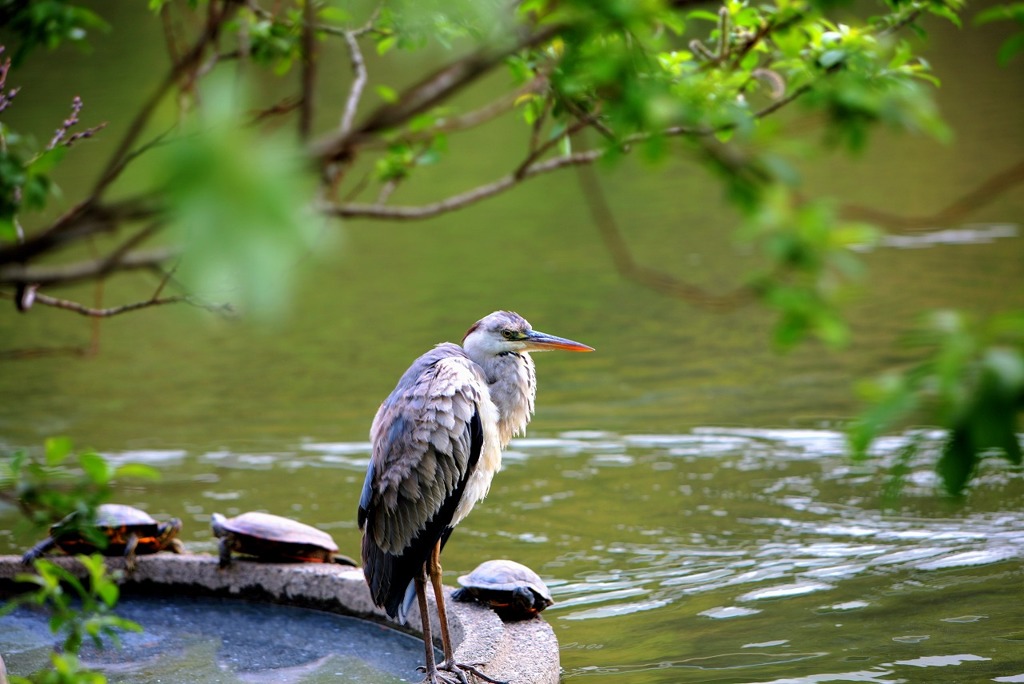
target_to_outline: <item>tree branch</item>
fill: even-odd
[[[314,21],[315,17],[315,6],[312,0],[302,0],[303,16],[301,40],[302,52],[301,94],[298,127],[300,140],[308,140],[312,127],[314,108],[314,95],[316,80],[316,41]]]
[[[509,190],[523,180],[570,166],[590,164],[605,154],[604,150],[593,150],[556,158],[531,165],[521,174],[511,173],[493,182],[430,204],[413,206],[391,206],[379,204],[366,204],[350,203],[337,205],[323,204],[318,208],[323,214],[343,218],[367,218],[401,220],[417,220],[429,218],[473,204],[487,198]]]
[[[151,307],[182,303],[188,304],[228,318],[235,316],[234,308],[227,304],[210,304],[190,295],[177,295],[165,297],[154,297],[146,300],[105,308],[98,308],[90,307],[74,301],[54,297],[41,293],[36,293],[34,297],[34,303],[70,311],[92,318],[107,318]],[[0,298],[11,299],[11,295],[0,291]]]
[[[179,254],[178,250],[170,248],[155,248],[150,250],[128,251],[120,254],[113,260],[110,255],[85,261],[59,265],[31,265],[13,264],[0,269],[0,283],[4,284],[49,286],[69,284],[108,275],[114,270],[133,270],[153,268],[173,258]]]
[[[94,199],[78,204],[57,220],[49,229],[25,238],[23,242],[0,247],[0,265],[26,262],[37,256],[86,237],[114,230],[125,222],[150,219],[157,217],[161,211],[146,198],[137,197],[110,204],[102,204]]]
[[[340,135],[344,138],[351,134],[355,116],[368,76],[367,71],[361,50],[358,44],[358,40],[355,32],[345,32],[344,37],[350,57],[354,78],[347,97],[340,126]]]
[[[562,27],[550,24],[501,48],[482,48],[440,68],[404,91],[395,102],[384,104],[368,116],[364,123],[348,134],[336,134],[313,144],[311,154],[325,164],[338,161],[350,156],[352,147],[376,134],[404,124],[410,119],[452,96],[487,72],[511,54],[549,40],[555,36]]]

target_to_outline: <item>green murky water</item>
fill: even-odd
[[[951,306],[982,314],[1024,304],[1024,193],[1010,192],[937,237],[889,243],[863,255],[870,275],[850,304],[855,342],[841,353],[810,345],[783,356],[769,350],[772,315],[754,308],[724,315],[704,313],[619,279],[590,224],[573,175],[551,176],[460,214],[413,225],[352,223],[341,228],[332,258],[300,264],[300,285],[289,320],[279,327],[220,322],[192,309],[151,310],[102,323],[98,357],[0,361],[0,442],[5,448],[38,445],[45,436],[63,433],[116,459],[150,462],[164,473],[160,483],[121,488],[117,500],[185,519],[184,540],[191,550],[213,552],[207,517],[255,509],[294,516],[328,530],[351,556],[358,550],[355,508],[368,455],[366,433],[377,406],[412,359],[437,341],[460,338],[468,324],[498,307],[518,310],[540,329],[594,345],[597,354],[538,356],[540,396],[528,438],[514,443],[487,499],[458,530],[444,553],[448,583],[486,558],[507,557],[529,564],[550,582],[557,603],[546,614],[560,640],[566,681],[651,682],[1024,681],[1024,651],[1019,618],[1024,540],[1024,474],[997,461],[986,462],[978,486],[962,504],[937,498],[929,462],[914,463],[907,491],[894,512],[883,512],[879,496],[899,435],[880,445],[871,469],[851,466],[836,428],[856,407],[850,388],[856,378],[911,358],[896,342],[922,307]],[[927,214],[1022,155],[1024,86],[1020,71],[993,66],[995,34],[940,31],[931,60],[944,79],[940,105],[959,135],[953,145],[883,137],[859,160],[822,159],[802,169],[813,189],[899,213]],[[728,290],[750,264],[734,255],[730,232],[736,219],[693,166],[669,163],[654,177],[630,163],[603,175],[610,202],[639,260],[713,289]],[[100,46],[91,60],[43,60],[11,111],[11,124],[47,133],[63,112],[69,78],[96,118],[113,120],[142,98],[147,36],[142,29],[132,60]],[[3,349],[84,345],[92,325],[67,313],[38,309],[22,317],[9,306],[0,316]],[[432,175],[429,188],[400,190],[396,201],[417,201],[436,191],[461,190],[514,164],[512,151],[494,143],[516,135],[499,127],[484,128],[464,145],[490,151]],[[11,511],[0,510],[0,553],[18,552],[34,539]],[[108,284],[106,302],[147,297],[152,283],[137,274]],[[62,182],[72,195],[75,175],[95,169],[113,135],[96,143]]]

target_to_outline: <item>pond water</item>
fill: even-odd
[[[368,454],[367,434],[375,409],[413,358],[438,341],[460,339],[469,324],[498,307],[518,310],[539,329],[593,345],[594,355],[538,355],[539,409],[526,438],[513,443],[489,496],[458,529],[443,556],[448,584],[486,558],[511,558],[529,564],[549,582],[557,603],[545,613],[560,640],[565,681],[643,684],[655,682],[1024,681],[1024,634],[1020,626],[1024,508],[1022,472],[997,459],[985,460],[975,487],[961,502],[937,494],[932,468],[938,436],[928,432],[900,499],[883,501],[887,471],[905,435],[892,435],[863,466],[850,463],[839,429],[856,408],[855,380],[914,359],[898,342],[923,308],[956,307],[977,316],[1024,305],[1024,192],[1010,191],[937,236],[893,239],[862,255],[868,274],[849,298],[853,342],[841,351],[809,344],[783,355],[771,349],[772,313],[753,307],[723,315],[703,312],[620,279],[596,235],[573,175],[554,175],[461,213],[414,225],[351,222],[340,228],[331,256],[302,263],[290,316],[276,325],[215,320],[200,310],[161,308],[101,323],[97,355],[0,359],[0,447],[37,448],[47,436],[63,434],[118,461],[149,462],[163,473],[159,483],[118,483],[115,500],[185,519],[184,542],[194,551],[214,552],[208,515],[258,509],[295,517],[333,533],[344,554],[359,555],[355,512]],[[939,105],[958,136],[951,145],[882,134],[858,160],[823,157],[802,164],[809,190],[903,214],[927,214],[946,204],[1024,153],[1024,81],[1019,68],[998,69],[993,54],[1002,33],[934,27],[929,58],[943,79]],[[628,162],[601,173],[610,203],[639,261],[718,292],[735,287],[755,261],[730,237],[737,219],[699,168],[682,160],[651,169]],[[118,3],[138,45],[100,44],[89,59],[47,56],[17,81],[24,86],[8,122],[47,137],[75,92],[87,102],[82,116],[111,121],[108,134],[90,142],[60,179],[70,202],[109,151],[126,114],[141,100],[160,39],[137,3]],[[400,189],[395,201],[410,202],[469,187],[514,167],[515,125],[495,123],[454,146],[490,152],[429,173],[424,185]],[[61,311],[34,309],[24,316],[7,306],[0,315],[3,351],[88,345],[93,324]],[[11,509],[0,509],[0,553],[20,552],[36,539]],[[106,304],[149,297],[153,282],[138,274],[112,280],[103,292]],[[92,302],[92,288],[63,292]],[[815,121],[792,121],[819,136]]]
[[[143,631],[122,633],[117,644],[108,641],[99,649],[88,639],[79,653],[83,666],[102,672],[112,684],[156,684],[160,682],[204,682],[210,684],[311,683],[344,681],[365,684],[385,684],[409,681],[423,657],[423,640],[357,619],[305,609],[249,603],[235,600],[136,597],[120,601],[117,614],[141,624]],[[44,613],[23,607],[1,620],[0,644],[9,672],[28,673],[47,666],[54,642]]]

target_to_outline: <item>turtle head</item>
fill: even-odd
[[[536,604],[540,603],[539,598],[532,589],[524,586],[517,586],[512,591],[513,598],[512,603],[518,611],[525,615],[533,615],[537,613],[539,609]]]
[[[158,527],[158,548],[162,550],[170,550],[176,553],[184,553],[184,547],[181,541],[177,537],[182,528],[182,521],[178,518],[172,518]]]
[[[221,514],[215,512],[211,514],[210,522],[213,534],[218,538],[226,536],[228,533],[225,526],[226,518]]]
[[[164,523],[159,526],[159,535],[160,541],[166,543],[179,534],[182,528],[182,521],[178,518],[172,518],[165,523]]]

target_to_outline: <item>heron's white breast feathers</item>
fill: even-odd
[[[453,517],[452,527],[466,517],[476,503],[487,495],[492,479],[501,466],[502,445],[495,438],[498,433],[498,412],[492,401],[487,397],[482,397],[478,405],[483,431],[483,442],[480,456],[475,469],[466,484],[462,497]]]

